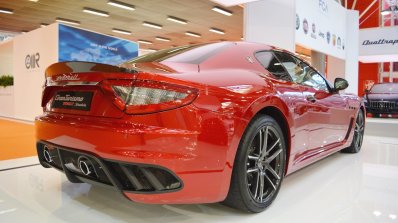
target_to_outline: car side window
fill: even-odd
[[[255,54],[255,56],[260,63],[261,63],[263,67],[276,77],[276,78],[288,81],[292,81],[291,80],[289,75],[280,62],[271,51],[263,51]]]
[[[301,62],[300,64],[300,68],[301,66],[303,72],[302,73],[301,78],[299,83],[304,85],[312,87],[317,90],[322,90],[328,92],[329,92],[329,89],[327,84],[324,78],[318,73],[304,62]]]
[[[321,90],[329,92],[329,89],[325,79],[319,73],[304,62],[299,59],[292,56],[286,53],[280,52],[275,52],[278,58],[286,69],[291,77],[293,82],[311,87],[317,90]]]
[[[302,71],[301,68],[297,62],[293,57],[286,53],[280,52],[274,52],[277,57],[290,76],[293,81],[293,82],[298,83],[297,80],[298,76],[301,75]]]

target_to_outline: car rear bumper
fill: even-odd
[[[174,128],[166,127],[152,126],[145,124],[135,124],[139,120],[112,120],[93,118],[78,119],[54,117],[47,115],[36,118],[35,123],[36,127],[38,156],[42,165],[46,167],[53,167],[64,172],[70,181],[96,183],[117,189],[130,199],[137,202],[148,203],[210,203],[224,200],[227,194],[233,165],[226,159],[230,144],[226,133],[220,132],[216,135],[210,132],[203,132],[203,128],[197,126],[181,128],[174,126]],[[79,169],[79,157],[84,157],[99,167],[93,168],[97,174],[90,176],[84,175]],[[50,162],[46,161],[44,154],[45,144],[55,158]],[[185,124],[189,122],[199,123],[199,120],[184,120]],[[134,178],[138,178],[141,187],[134,184]],[[216,141],[205,134],[210,134],[219,139]],[[185,119],[196,119],[196,114],[189,118],[186,114]],[[173,117],[178,119],[178,115]]]

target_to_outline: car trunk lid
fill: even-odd
[[[138,72],[132,69],[122,68],[116,66],[87,62],[62,62],[54,64],[47,68],[46,73],[46,83],[42,98],[42,106],[46,112],[54,113],[104,117],[117,118],[123,116],[123,111],[117,107],[117,103],[116,98],[110,87],[106,85],[106,80],[113,80],[124,81],[129,84],[135,80]]]

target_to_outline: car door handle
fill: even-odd
[[[316,98],[312,95],[307,95],[306,97],[307,101],[312,102],[312,103],[316,102]]]

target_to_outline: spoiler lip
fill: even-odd
[[[46,68],[45,75],[47,77],[51,77],[56,75],[65,74],[77,73],[100,72],[124,73],[128,73],[135,74],[139,72],[137,70],[113,65],[98,63],[93,62],[73,61],[68,61],[64,62],[61,62],[55,63]]]

